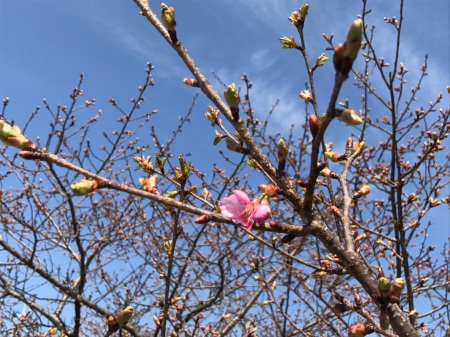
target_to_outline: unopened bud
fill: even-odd
[[[239,118],[238,114],[239,110],[239,104],[241,101],[239,94],[236,87],[235,83],[232,83],[232,84],[228,86],[224,92],[224,97],[226,100],[228,104],[233,115],[233,118],[236,122]]]
[[[210,121],[211,122],[211,126],[215,126],[217,123],[218,122],[219,110],[216,109],[211,106],[208,106],[208,112],[206,113],[205,114],[206,119]]]
[[[404,288],[405,284],[405,280],[402,278],[397,278],[392,282],[391,287],[390,295],[397,297],[400,297],[402,289]]]
[[[327,167],[326,167],[320,171],[320,175],[324,177],[336,179],[340,178],[339,177],[336,173],[332,171]]]
[[[172,199],[176,197],[178,194],[179,196],[180,191],[178,190],[174,191],[170,191],[166,193],[166,195],[167,197]]]
[[[350,326],[348,330],[348,336],[351,337],[364,337],[366,334],[366,327],[364,324],[358,323],[358,324]]]
[[[380,289],[381,294],[383,297],[387,297],[388,296],[390,292],[390,288],[391,284],[389,280],[388,279],[384,277],[380,277],[378,281],[379,291]]]
[[[135,170],[139,170],[141,167],[145,173],[149,173],[153,172],[153,166],[151,162],[151,156],[148,156],[147,159],[135,155],[134,157],[133,155],[133,159],[138,165],[135,169]]]
[[[368,195],[370,192],[370,186],[366,184],[363,184],[358,191],[353,194],[352,199],[355,200],[364,196]]]
[[[286,144],[282,138],[281,137],[277,144],[277,148],[278,166],[278,172],[284,172],[287,157],[288,153],[288,149],[286,145]]]
[[[325,157],[333,162],[339,162],[343,160],[345,160],[345,156],[340,155],[334,152],[330,151],[331,152],[325,152],[324,155]]]
[[[200,87],[198,81],[196,79],[188,78],[184,78],[183,81],[183,83],[189,86],[194,87],[198,87],[196,88]]]
[[[230,138],[226,138],[225,140],[227,148],[232,151],[244,154],[248,154],[249,153],[248,149],[247,149],[243,147],[239,144],[234,141],[234,140]]]
[[[350,109],[346,109],[344,110],[340,109],[336,109],[336,117],[337,117],[342,121],[348,125],[352,125],[352,126],[361,124],[363,120],[362,119],[354,110]]]
[[[80,196],[85,195],[95,190],[100,187],[101,183],[102,182],[95,180],[91,180],[83,179],[77,183],[75,183],[70,186],[75,196]]]
[[[328,59],[329,61],[329,59],[323,52],[316,60],[311,70],[313,71],[319,67],[323,66]]]
[[[187,178],[190,172],[191,164],[190,162],[185,160],[185,158],[181,155],[180,154],[178,158],[180,163],[181,173],[182,173],[184,178]]]
[[[274,185],[270,185],[262,184],[260,186],[259,184],[259,189],[266,195],[270,197],[271,197],[275,196],[281,192],[280,188]]]
[[[333,206],[330,207],[330,208],[334,215],[338,216],[339,217],[343,216],[342,215],[342,214],[339,209],[339,208],[333,205]]]
[[[300,14],[296,11],[295,11],[291,13],[291,14],[288,18],[288,19],[294,26],[298,26],[300,22],[301,18]]]
[[[326,276],[327,274],[327,272],[325,271],[317,271],[319,272],[315,272],[314,271],[313,276],[317,278],[322,278]]]
[[[149,178],[140,178],[139,181],[140,182],[143,189],[147,192],[153,193],[157,191],[156,183],[158,178],[158,176],[156,175],[154,175]]]
[[[277,151],[278,161],[282,161],[287,159],[288,149],[284,140],[281,137],[277,144]]]
[[[300,49],[299,45],[296,43],[293,36],[289,37],[291,38],[285,37],[279,38],[279,40],[281,44],[281,48],[286,49]]]
[[[309,90],[306,89],[304,90],[299,94],[300,98],[304,100],[306,104],[310,102],[313,102],[313,98],[311,92],[310,94]]]
[[[156,157],[156,163],[162,174],[164,175],[164,166],[167,160],[167,157],[161,157],[161,155],[157,154]]]
[[[311,115],[309,118],[309,125],[311,133],[314,139],[316,136],[320,126],[319,120],[316,115]]]
[[[213,143],[213,145],[217,145],[221,140],[223,138],[227,137],[226,135],[221,133],[216,130],[214,130],[215,132],[215,137]]]
[[[205,224],[209,222],[211,218],[210,216],[204,214],[199,216],[194,219],[194,222],[198,224]]]
[[[35,149],[36,147],[33,143],[24,136],[20,128],[16,125],[12,126],[4,121],[5,120],[0,119],[0,140],[7,145],[15,147],[21,149]]]
[[[173,7],[168,7],[166,4],[162,3],[161,6],[161,19],[163,24],[169,33],[170,36],[173,43],[175,43],[178,41],[176,37],[176,33],[175,29],[176,25],[175,16],[175,12]]]
[[[417,200],[419,199],[417,198],[419,198],[417,194],[413,193],[411,193],[408,197],[408,202],[407,200],[408,204],[409,204]]]
[[[352,24],[348,33],[346,40],[344,44],[344,55],[350,58],[353,62],[356,58],[361,45],[362,39],[362,33],[363,21],[360,19],[356,19]]]
[[[308,14],[309,6],[309,4],[305,3],[304,3],[299,9],[299,13],[302,20],[303,22]]]

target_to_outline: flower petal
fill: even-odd
[[[246,205],[251,201],[246,194],[240,191],[235,191],[232,195],[224,198],[220,201],[220,205],[221,213],[226,216],[232,218],[239,218],[241,214],[245,209]]]
[[[234,192],[233,190],[233,195],[236,197],[239,202],[240,203],[245,206],[246,204],[250,203],[250,199],[246,193],[239,190],[235,190]]]
[[[260,223],[263,222],[272,217],[271,211],[269,206],[264,204],[256,204],[255,202],[255,207],[253,212],[252,215],[252,219],[256,222]]]

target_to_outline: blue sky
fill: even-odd
[[[145,104],[141,112],[160,111],[152,120],[162,141],[170,138],[178,120],[189,109],[198,90],[184,85],[181,79],[191,76],[172,49],[143,17],[137,14],[139,10],[132,0],[86,1],[23,1],[1,0],[0,5],[0,37],[2,44],[0,51],[0,97],[11,99],[5,116],[22,126],[45,97],[53,108],[58,104],[69,105],[71,89],[76,85],[81,72],[85,73],[83,101],[96,97],[96,107],[80,111],[82,115],[90,117],[99,109],[117,118],[116,112],[107,102],[108,97],[113,97],[124,108],[131,106],[129,99],[138,95],[138,86],[144,83],[146,62],[150,61],[156,67],[152,74],[156,85],[147,91]],[[293,35],[298,39],[295,28],[286,19],[302,2],[287,0],[274,2],[267,0],[225,1],[178,0],[166,3],[175,7],[178,36],[203,72],[220,93],[224,89],[211,74],[212,70],[227,84],[234,82],[241,86],[240,76],[245,72],[254,84],[251,94],[253,108],[257,117],[263,119],[276,101],[280,100],[272,119],[271,131],[287,135],[291,124],[295,123],[300,132],[306,109],[298,94],[305,86],[307,76],[299,52],[280,49],[279,37]],[[428,74],[419,93],[417,107],[426,106],[440,92],[444,93],[443,107],[449,106],[449,97],[445,92],[449,81],[449,1],[431,0],[425,6],[410,2],[405,5],[401,60],[409,70],[408,81],[412,88],[418,78],[425,54],[429,55]],[[335,35],[334,44],[344,40],[350,23],[361,13],[362,5],[357,1],[328,1],[310,1],[310,10],[305,29],[308,52],[311,62],[326,49],[327,44],[321,34]],[[204,117],[209,102],[200,95],[190,120],[172,149],[173,154],[192,152],[192,162],[206,173],[211,170],[214,160],[221,161],[216,148],[212,146],[214,131]],[[392,63],[395,32],[392,26],[385,23],[383,17],[399,16],[396,1],[370,1],[368,7],[374,10],[367,18],[367,24],[376,26],[374,43],[379,56]],[[325,111],[333,82],[334,73],[332,62],[315,71],[315,80],[320,110]],[[349,77],[338,100],[350,99],[351,107],[357,110],[361,107],[360,99],[361,93],[356,90]],[[38,136],[45,138],[49,120],[41,116],[25,134],[33,140]],[[345,137],[333,137],[332,127],[326,135],[326,140],[335,142],[335,147],[344,142]],[[144,132],[139,135],[143,142],[151,143],[150,132]],[[377,110],[373,104],[371,116],[385,116],[387,112]],[[354,68],[362,69],[365,60],[359,55]],[[160,3],[149,1],[152,8],[159,13]],[[326,51],[327,56],[331,58],[333,53]],[[154,155],[150,149],[145,155]],[[217,147],[224,149],[224,143]]]
[[[115,112],[107,102],[108,97],[114,97],[122,107],[131,106],[129,99],[138,95],[137,87],[144,82],[146,62],[150,61],[155,67],[153,74],[156,86],[149,89],[143,111],[159,110],[153,121],[162,140],[169,139],[179,117],[186,114],[198,90],[184,86],[181,79],[191,76],[172,49],[156,32],[144,17],[138,15],[139,8],[130,0],[91,1],[87,0],[64,1],[38,0],[0,0],[0,98],[10,97],[6,116],[22,126],[45,97],[53,108],[58,103],[69,106],[71,89],[76,85],[81,72],[85,73],[83,100],[96,98],[97,106],[81,112],[91,117],[100,108],[106,114]],[[252,96],[253,109],[259,118],[264,118],[274,103],[280,101],[273,118],[272,130],[286,136],[292,122],[300,126],[304,118],[304,104],[297,95],[304,87],[307,76],[299,52],[280,49],[279,37],[294,35],[298,41],[296,31],[286,18],[303,3],[287,0],[249,0],[233,1],[178,0],[165,2],[176,10],[178,36],[205,75],[209,76],[213,85],[220,93],[224,90],[211,74],[212,70],[226,83],[236,82],[239,86],[241,76],[245,71],[254,85]],[[425,80],[417,100],[425,107],[440,92],[444,93],[443,106],[449,107],[449,96],[445,94],[449,79],[449,27],[450,2],[446,0],[429,0],[425,2],[406,1],[401,60],[409,70],[409,83],[413,86],[418,78],[425,54],[428,54],[429,75]],[[343,42],[350,24],[362,10],[361,2],[352,0],[309,1],[310,11],[305,30],[309,56],[312,63],[328,46],[321,33],[334,34],[334,43]],[[207,172],[212,166],[209,155],[220,161],[216,148],[211,147],[215,132],[204,118],[208,103],[203,97],[199,97],[189,124],[172,150],[173,154],[192,152],[195,166],[201,166]],[[383,17],[399,16],[397,2],[388,0],[373,0],[368,6],[374,10],[368,17],[368,23],[376,26],[374,43],[379,55],[392,62],[394,29],[383,21]],[[315,73],[320,110],[325,110],[333,83],[334,71],[330,62]],[[351,77],[345,84],[339,100],[349,98],[355,111],[360,108],[360,93],[354,90]],[[26,133],[33,140],[39,135],[45,138],[49,121],[39,120]],[[359,55],[355,67],[361,69],[364,63],[363,58]],[[149,0],[152,8],[158,12],[160,3]],[[151,143],[149,132],[140,136],[146,142]],[[448,216],[448,210],[443,206],[443,212]],[[329,50],[326,55],[331,58],[332,54]]]
[[[0,98],[11,98],[5,116],[22,126],[38,105],[43,106],[41,99],[45,98],[53,108],[58,104],[69,105],[71,89],[76,85],[81,72],[85,73],[83,102],[87,99],[96,98],[96,107],[81,111],[79,116],[93,116],[98,109],[117,118],[117,113],[107,102],[108,97],[112,97],[125,109],[131,106],[129,99],[138,95],[138,86],[144,83],[146,62],[150,61],[156,67],[152,74],[156,85],[147,91],[145,104],[141,112],[160,111],[152,120],[162,141],[170,138],[180,116],[186,114],[198,89],[189,88],[182,83],[182,78],[191,76],[173,50],[143,17],[137,14],[139,10],[132,0],[86,1],[26,1],[1,0],[0,5],[0,37],[2,44],[0,51]],[[287,136],[292,123],[300,133],[306,107],[297,94],[305,88],[307,78],[304,65],[298,51],[280,49],[279,37],[293,35],[298,39],[295,28],[287,20],[288,15],[300,6],[301,2],[286,0],[276,2],[267,0],[225,1],[178,0],[166,3],[176,8],[177,34],[200,68],[220,93],[224,87],[211,75],[212,70],[227,84],[234,82],[242,86],[241,76],[245,71],[254,85],[251,95],[253,109],[258,119],[264,119],[273,105],[280,100],[272,119],[271,132]],[[449,106],[449,95],[445,94],[449,79],[449,1],[431,0],[425,6],[410,2],[405,5],[401,60],[409,70],[408,81],[411,87],[416,84],[425,55],[429,55],[427,76],[418,95],[418,103],[413,109],[427,105],[440,92],[444,93],[443,106]],[[307,48],[311,62],[324,51],[330,59],[333,53],[325,50],[327,44],[321,34],[335,35],[334,44],[344,40],[350,24],[363,9],[359,1],[310,1],[310,10],[305,29]],[[205,172],[211,171],[213,163],[210,158],[220,158],[212,145],[214,131],[204,117],[209,102],[200,95],[193,110],[191,120],[172,149],[173,154],[192,152],[193,163]],[[383,21],[383,17],[399,16],[396,1],[369,1],[368,8],[374,9],[367,17],[367,24],[376,26],[374,43],[379,56],[392,64],[395,29]],[[314,73],[320,111],[325,111],[333,84],[334,72],[331,61]],[[361,91],[355,90],[350,76],[339,97],[340,102],[349,97],[351,107],[357,111],[361,106]],[[39,135],[44,139],[50,120],[42,113],[25,134],[33,140]],[[343,146],[346,137],[333,137],[333,127],[325,135],[338,146]],[[379,110],[372,98],[371,118],[383,116],[389,112]],[[151,143],[149,131],[139,134],[143,142]],[[354,68],[363,69],[364,59],[360,54]],[[382,95],[386,96],[386,91],[376,84],[379,78],[371,79]],[[159,13],[160,3],[149,1],[152,8]],[[145,155],[155,155],[150,150]]]
[[[115,114],[114,110],[107,102],[108,97],[114,97],[123,108],[130,106],[129,99],[137,96],[137,88],[144,82],[146,62],[150,61],[155,67],[153,74],[156,85],[147,92],[147,102],[142,110],[146,112],[159,109],[153,123],[162,140],[169,139],[179,117],[185,114],[191,105],[197,89],[186,87],[181,80],[190,75],[171,47],[166,44],[144,17],[137,15],[139,10],[132,0],[86,1],[23,1],[1,0],[0,5],[0,37],[2,44],[0,51],[0,97],[11,99],[5,116],[22,126],[44,97],[54,108],[58,103],[69,106],[71,89],[77,84],[79,73],[85,72],[83,100],[96,97],[97,106],[81,112],[87,116],[94,115],[97,109],[102,109],[105,114]],[[254,85],[251,97],[256,116],[263,119],[276,101],[281,99],[272,120],[272,131],[287,135],[289,127],[294,122],[299,128],[304,118],[304,104],[297,95],[304,87],[307,77],[300,55],[294,51],[281,49],[278,37],[294,35],[298,41],[295,28],[286,20],[289,14],[300,6],[301,2],[260,0],[207,2],[199,0],[166,2],[176,9],[178,35],[205,75],[209,76],[214,87],[222,93],[222,86],[211,74],[212,70],[227,84],[234,82],[241,86],[240,77],[245,71]],[[418,78],[425,54],[429,54],[428,73],[418,97],[417,106],[426,106],[440,92],[444,93],[443,107],[449,106],[449,97],[445,92],[449,81],[449,1],[431,0],[425,6],[406,1],[401,60],[409,70],[408,80],[412,87]],[[305,29],[308,52],[311,62],[328,47],[321,33],[335,34],[334,43],[343,42],[350,23],[361,13],[362,5],[357,1],[310,1],[310,12]],[[192,152],[195,165],[200,166],[207,172],[212,166],[209,155],[219,159],[216,148],[211,147],[215,133],[203,116],[209,102],[199,96],[189,124],[172,150],[173,154]],[[383,17],[400,16],[395,1],[370,1],[368,7],[374,10],[367,18],[367,24],[376,26],[374,43],[380,56],[392,63],[392,44],[395,34],[394,28],[383,21]],[[325,110],[333,83],[334,71],[331,61],[314,73],[320,109]],[[360,109],[360,93],[354,88],[351,77],[345,84],[338,100],[350,99],[351,108]],[[48,123],[43,116],[26,132],[29,138],[44,137]],[[360,55],[354,67],[362,69],[365,60]],[[150,5],[158,12],[160,3],[150,1]],[[142,140],[150,144],[149,133],[143,133]],[[373,108],[371,113],[384,115],[388,113]],[[333,57],[329,50],[326,56]]]
[[[147,60],[156,66],[154,74],[156,87],[150,90],[146,107],[150,110],[158,109],[163,116],[157,126],[171,128],[176,118],[187,110],[196,91],[182,85],[181,80],[189,75],[175,54],[143,17],[137,15],[138,8],[131,0],[91,1],[17,1],[3,0],[0,4],[0,34],[2,45],[0,52],[0,97],[10,97],[9,117],[27,118],[44,97],[53,105],[69,103],[68,96],[72,87],[76,85],[79,73],[85,72],[84,99],[97,98],[97,107],[107,111],[106,99],[111,96],[124,105],[132,97],[136,96],[136,88],[142,83]],[[274,118],[279,124],[274,126],[282,133],[292,123],[302,121],[304,106],[297,94],[303,89],[306,78],[303,64],[295,51],[280,49],[278,37],[296,35],[295,30],[286,17],[302,3],[291,1],[222,1],[208,2],[197,0],[167,2],[176,7],[179,37],[207,76],[213,70],[225,83],[240,82],[240,77],[245,71],[254,83],[253,104],[255,112],[263,117],[279,97],[280,103]],[[445,89],[449,81],[449,1],[427,1],[427,6],[418,6],[411,2],[406,5],[402,60],[410,71],[412,84],[425,55],[429,54],[429,76],[424,86],[422,99],[427,102]],[[335,43],[343,41],[350,22],[361,12],[361,4],[356,1],[329,1],[312,1],[306,31],[310,58],[314,60],[327,46],[321,33],[335,34]],[[397,6],[390,1],[373,1],[373,13],[369,16],[370,24],[376,24],[376,41],[380,54],[389,62],[392,53],[390,42],[394,35],[392,27],[383,22],[382,17],[398,16]],[[321,107],[325,109],[332,84],[332,62],[315,73]],[[354,96],[354,104],[357,108],[359,98],[348,80],[339,99]],[[207,103],[201,98],[196,109],[201,120]],[[159,13],[159,3],[149,2]],[[222,92],[220,84],[213,80],[213,85]],[[364,58],[359,57],[358,62],[361,67]]]

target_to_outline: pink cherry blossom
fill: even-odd
[[[246,193],[238,190],[234,190],[232,195],[224,198],[220,201],[220,205],[221,213],[226,216],[231,218],[234,223],[240,224],[250,231],[254,223],[259,223],[263,222],[272,216],[267,200],[264,199],[260,200],[258,199],[250,200]]]

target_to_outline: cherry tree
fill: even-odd
[[[428,217],[448,209],[449,157],[445,148],[450,112],[442,107],[443,94],[438,92],[427,104],[416,100],[427,75],[427,57],[420,69],[421,76],[411,88],[406,61],[400,58],[404,2],[399,3],[399,15],[384,19],[397,36],[391,43],[395,54],[389,62],[375,48],[377,37],[366,1],[362,1],[361,15],[350,22],[347,37],[323,34],[323,51],[311,50],[305,31],[315,6],[306,4],[286,16],[294,29],[279,41],[282,48],[302,59],[306,70],[306,86],[297,97],[305,103],[304,119],[299,136],[291,129],[285,137],[270,127],[275,108],[262,120],[252,108],[253,84],[246,74],[216,90],[183,44],[183,16],[168,5],[149,4],[146,0],[133,0],[138,7],[137,19],[146,19],[179,56],[190,75],[182,81],[211,102],[204,109],[209,129],[200,131],[210,135],[212,151],[216,156],[212,172],[202,172],[200,164],[189,158],[189,141],[182,132],[192,115],[192,108],[183,115],[168,141],[151,121],[158,112],[146,99],[148,92],[157,89],[151,74],[159,70],[148,63],[139,89],[128,107],[110,97],[108,104],[120,117],[94,111],[95,99],[82,101],[84,73],[71,92],[69,104],[53,106],[49,101],[32,113],[28,121],[12,120],[8,98],[4,98],[0,128],[0,149],[1,289],[0,332],[6,336],[361,336],[442,336],[449,333],[449,247],[432,243],[427,234],[436,227]],[[331,96],[319,98],[315,76],[327,62],[333,64]],[[353,86],[362,99],[358,103],[340,96],[343,86]],[[173,153],[175,140],[187,141],[186,153]],[[42,134],[36,141],[26,137],[29,128],[42,128]],[[52,120],[45,130],[38,120],[43,116]],[[355,58],[365,59],[363,69],[354,68]],[[151,129],[151,139],[140,138],[143,129]],[[379,111],[372,111],[368,100],[375,101]],[[95,135],[103,138],[96,145],[90,139]]]

